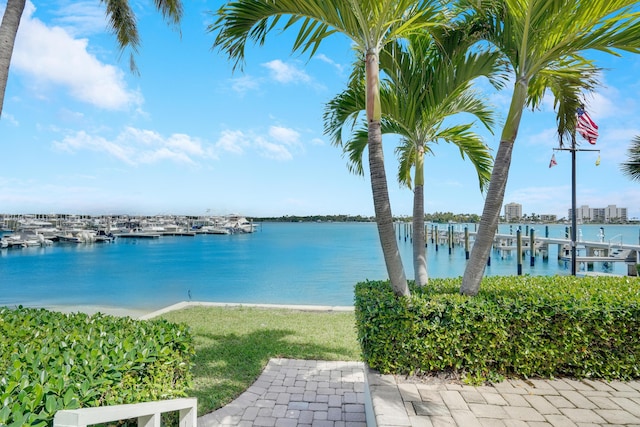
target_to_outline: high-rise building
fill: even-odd
[[[507,222],[516,221],[522,218],[522,205],[517,203],[509,203],[504,206],[505,216],[505,221]]]
[[[587,205],[584,205],[576,209],[576,217],[579,221],[604,223],[609,222],[627,222],[627,208],[619,208],[615,205],[609,205],[605,208],[591,208]],[[572,209],[568,209],[569,218],[572,218]]]

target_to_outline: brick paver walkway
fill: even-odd
[[[332,427],[365,427],[364,390],[364,375],[363,364],[359,362],[342,362],[312,361],[285,359],[272,359],[256,382],[244,393],[230,404],[198,419],[198,426],[264,426],[287,427],[303,426]]]
[[[198,419],[198,426],[351,427],[365,427],[368,423],[382,427],[570,427],[640,427],[640,381],[614,382],[563,379],[547,380],[508,380],[489,386],[471,386],[438,381],[421,382],[390,375],[382,375],[365,367],[361,362],[338,362],[272,359],[256,382],[244,393],[230,404]]]
[[[471,386],[448,383],[424,383],[408,381],[391,375],[382,375],[368,369],[367,377],[378,427],[400,426],[519,427],[539,427],[548,426],[567,427],[626,426],[640,427],[640,381],[621,382],[617,381],[610,382],[587,380],[556,379],[552,380],[508,380],[489,386]]]

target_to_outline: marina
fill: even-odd
[[[255,224],[253,233],[210,234],[197,232],[192,236],[161,235],[153,238],[116,238],[110,243],[55,243],[48,245],[0,249],[0,306],[103,306],[152,311],[182,301],[212,301],[226,303],[247,303],[346,306],[353,305],[353,285],[364,280],[384,280],[387,276],[375,222],[276,223]],[[452,244],[448,243],[447,224],[429,224],[428,228],[439,226],[438,232],[427,240],[428,277],[461,277],[466,264],[465,227],[473,241],[474,224],[450,224]],[[569,275],[569,263],[563,250],[565,226],[549,225],[549,242],[545,256],[536,242],[535,263],[531,265],[525,239],[521,275]],[[517,226],[502,224],[499,231],[505,246],[495,245],[485,275],[518,275],[517,245]],[[637,244],[639,229],[638,225],[604,225],[607,236],[600,243],[611,248]],[[621,261],[609,262],[584,259],[579,266],[579,274],[628,274],[628,263]],[[404,232],[398,232],[398,245],[408,278],[413,278],[412,243]],[[599,242],[600,225],[585,225],[580,228],[584,241]],[[544,226],[537,226],[535,233],[545,235]],[[521,236],[529,229],[523,224]],[[397,228],[403,231],[405,225],[399,224]],[[588,256],[583,250],[580,256]]]
[[[509,227],[510,231],[507,235],[503,232],[496,233],[493,242],[493,252],[487,261],[489,266],[493,257],[501,259],[515,258],[517,265],[517,274],[521,274],[522,264],[528,260],[531,267],[535,266],[536,258],[547,262],[552,251],[550,245],[556,245],[555,252],[558,261],[566,263],[572,261],[572,242],[569,237],[570,231],[565,227],[565,237],[549,237],[549,226],[544,226],[544,237],[540,236],[533,227],[526,226]],[[640,235],[638,239],[638,244],[626,243],[622,234],[615,235],[613,238],[605,239],[604,232],[604,227],[601,226],[596,240],[584,240],[580,232],[580,239],[575,242],[576,250],[576,262],[581,266],[580,270],[589,272],[598,271],[605,273],[613,271],[613,263],[623,263],[626,270],[623,275],[634,276],[638,275],[637,265],[640,264]],[[469,231],[469,226],[464,226],[463,230],[453,225],[447,226],[447,231],[439,230],[437,224],[425,228],[426,241],[434,244],[437,251],[439,246],[447,247],[450,251],[455,245],[464,246],[467,260],[476,236],[476,231]],[[405,238],[410,237],[410,225],[405,232]],[[398,234],[403,235],[399,227]],[[507,225],[501,225],[504,230]]]
[[[216,234],[253,233],[258,227],[241,215],[232,214],[225,216],[212,216],[200,217],[178,216],[100,216],[96,217],[71,215],[5,215],[0,218],[0,248],[9,248],[50,245],[55,242],[66,243],[111,243],[117,238],[155,239],[164,236],[187,236],[192,237],[199,233]]]

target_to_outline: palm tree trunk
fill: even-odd
[[[424,185],[416,185],[414,191],[413,229],[413,253],[414,273],[415,281],[417,286],[424,286],[428,284],[428,274],[426,257],[424,219]]]
[[[424,215],[424,148],[419,146],[416,158],[415,173],[414,204],[413,209],[413,256],[414,272],[415,282],[417,286],[425,286],[428,282],[428,275],[425,244]]]
[[[10,63],[16,37],[21,17],[25,8],[26,0],[8,0],[2,21],[0,25],[0,118],[2,113],[4,99],[7,83]]]
[[[381,113],[379,90],[379,76],[378,51],[371,50],[367,52],[366,63],[366,107],[368,126],[368,142],[369,162],[374,209],[378,231],[387,270],[394,293],[399,296],[406,296],[410,294],[396,239],[388,191],[382,144],[382,136],[380,123]]]
[[[483,275],[497,229],[506,187],[514,143],[516,138],[527,94],[528,81],[521,77],[516,83],[509,112],[504,126],[498,151],[496,157],[477,235],[473,245],[469,260],[466,266],[460,290],[463,295],[475,296],[479,291]]]
[[[394,293],[399,296],[409,296],[409,292],[406,277],[399,252],[393,222],[383,158],[382,141],[380,122],[370,122],[368,128],[368,141],[370,173],[375,215],[384,258],[386,266]]]

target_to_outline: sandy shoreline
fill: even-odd
[[[151,313],[151,310],[140,310],[117,307],[90,305],[75,305],[71,306],[59,305],[52,305],[50,306],[41,306],[37,308],[43,308],[50,311],[55,311],[65,313],[83,313],[91,315],[98,313],[121,317],[130,317],[136,319]]]
[[[129,317],[142,320],[150,319],[171,311],[178,310],[185,308],[198,306],[211,307],[250,307],[257,308],[288,309],[306,311],[334,311],[341,312],[354,310],[353,306],[326,306],[304,305],[266,304],[242,303],[224,303],[193,301],[184,301],[156,310],[151,310],[133,309],[118,307],[94,305],[49,305],[33,306],[33,308],[43,308],[47,310],[65,313],[83,313],[91,315],[98,313],[121,317]]]

